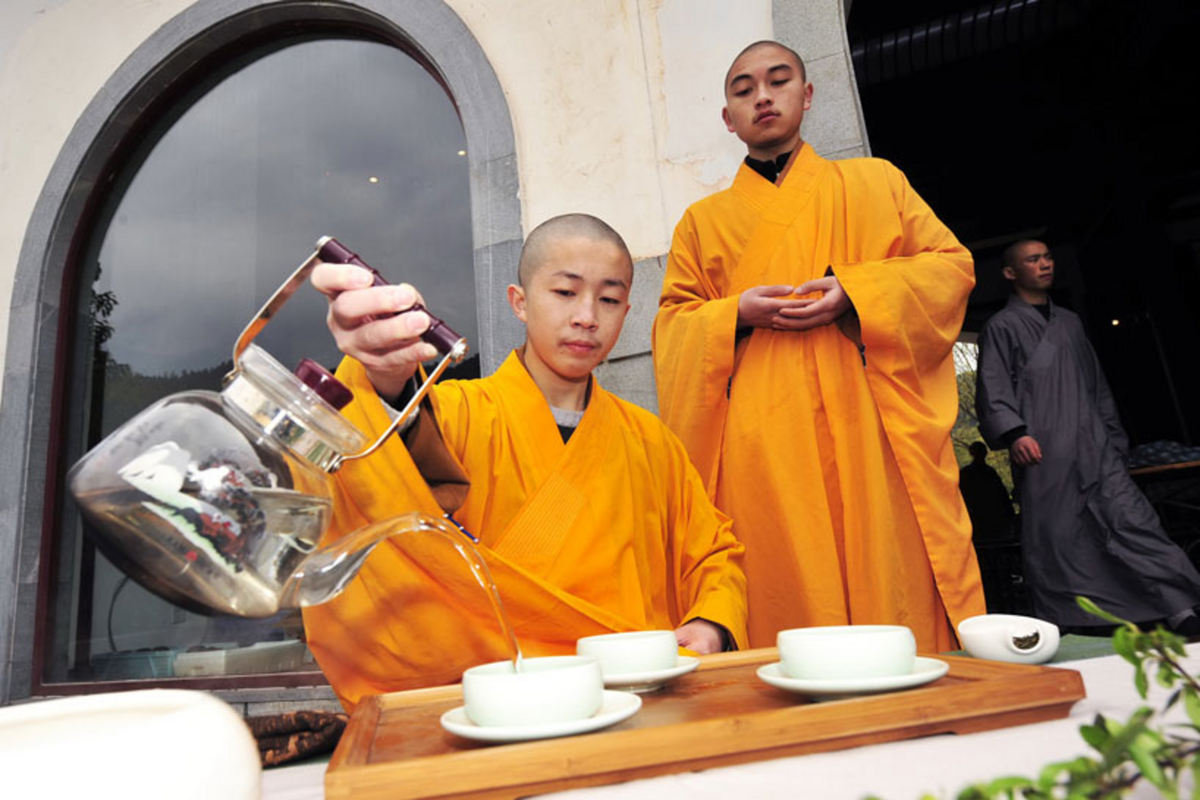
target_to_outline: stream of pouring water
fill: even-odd
[[[504,637],[515,672],[522,670],[522,654],[497,588],[486,563],[465,532],[440,519],[419,513],[411,513],[367,526],[312,552],[282,588],[281,606],[311,606],[325,602],[338,595],[354,577],[375,546],[392,537],[417,532],[427,532],[439,534],[446,538],[467,564],[473,576],[486,593]]]
[[[510,622],[504,609],[498,589],[484,560],[471,542],[463,538],[465,534],[444,530],[440,531],[451,540],[451,544],[467,562],[470,569],[477,581],[487,594],[506,641],[515,672],[522,672],[522,654]]]

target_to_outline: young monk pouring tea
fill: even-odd
[[[579,637],[623,630],[674,629],[680,646],[702,654],[745,645],[746,604],[741,545],[732,534],[730,521],[712,505],[681,443],[651,414],[606,392],[591,373],[617,342],[629,305],[633,261],[621,236],[591,215],[573,214],[553,218],[531,231],[520,257],[518,283],[508,288],[508,302],[526,328],[526,341],[487,379],[443,382],[434,388],[411,425],[372,458],[349,462],[338,474],[333,523],[325,541],[404,512],[448,513],[477,538],[525,656],[572,653]],[[365,695],[456,681],[466,667],[508,656],[504,637],[485,596],[451,546],[436,536],[419,534],[392,539],[379,546],[341,597],[304,611],[309,646],[345,706],[352,707]],[[329,298],[328,324],[346,358],[337,373],[356,397],[342,412],[368,435],[379,435],[412,392],[417,365],[436,354],[420,337],[430,323],[416,289],[407,285],[373,287],[370,272],[350,265],[321,264],[313,271],[312,284]]]

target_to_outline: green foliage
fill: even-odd
[[[1134,683],[1140,696],[1145,700],[1151,680],[1171,693],[1160,711],[1141,705],[1125,723],[1099,716],[1079,729],[1082,738],[1092,750],[1092,754],[1045,766],[1036,779],[1014,776],[1004,777],[963,789],[956,796],[956,800],[1105,800],[1124,797],[1140,782],[1152,784],[1165,799],[1200,798],[1200,683],[1180,666],[1178,659],[1185,655],[1184,639],[1160,627],[1147,633],[1132,623],[1104,611],[1087,598],[1077,597],[1078,604],[1086,611],[1117,626],[1112,638],[1115,652],[1134,667]],[[1182,701],[1189,723],[1170,725],[1168,730],[1155,725],[1157,716]],[[1181,782],[1185,777],[1192,790],[1185,795]],[[928,795],[922,800],[935,800]]]
[[[957,462],[960,468],[970,463],[972,459],[967,449],[972,442],[982,440],[975,410],[975,395],[977,347],[974,343],[958,342],[954,347],[952,356],[955,364],[956,378],[959,397],[959,412],[951,433],[951,439]],[[1013,491],[1012,473],[1007,450],[989,452],[987,462],[999,475],[1009,493]]]
[[[144,375],[135,371],[126,364],[110,361],[105,366],[102,389],[103,404],[103,417],[101,429],[97,433],[97,441],[157,400],[178,392],[200,389],[214,391],[220,391],[223,376],[232,368],[232,361],[228,360],[207,369],[176,372],[160,376]]]

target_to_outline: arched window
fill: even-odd
[[[427,305],[471,342],[478,342],[467,144],[462,123],[445,86],[413,56],[392,44],[354,36],[305,33],[241,51],[165,107],[119,164],[81,243],[67,386],[62,458],[69,464],[111,431],[158,398],[189,388],[218,389],[239,330],[323,235],[334,235],[396,283],[411,282],[423,292]],[[71,502],[62,497],[53,551],[58,579],[50,591],[51,618],[43,674],[46,683],[316,670],[304,648],[298,611],[259,621],[200,616],[170,605],[128,579],[92,547]],[[307,287],[296,295],[255,341],[287,366],[309,356],[333,368],[340,357],[325,326],[325,299]]]

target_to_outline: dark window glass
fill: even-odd
[[[81,255],[63,463],[70,464],[108,433],[158,398],[189,388],[219,390],[235,339],[247,321],[323,235],[334,235],[393,281],[417,284],[431,309],[472,342],[477,342],[466,141],[455,107],[438,81],[405,52],[389,45],[359,39],[306,37],[282,42],[244,55],[175,103],[119,168]],[[62,502],[43,680],[49,682],[173,677],[184,664],[194,675],[314,669],[304,647],[298,611],[259,621],[202,616],[174,607],[131,581],[92,548],[71,501]],[[325,299],[305,286],[255,341],[289,368],[306,356],[334,368],[340,357],[324,324]]]

